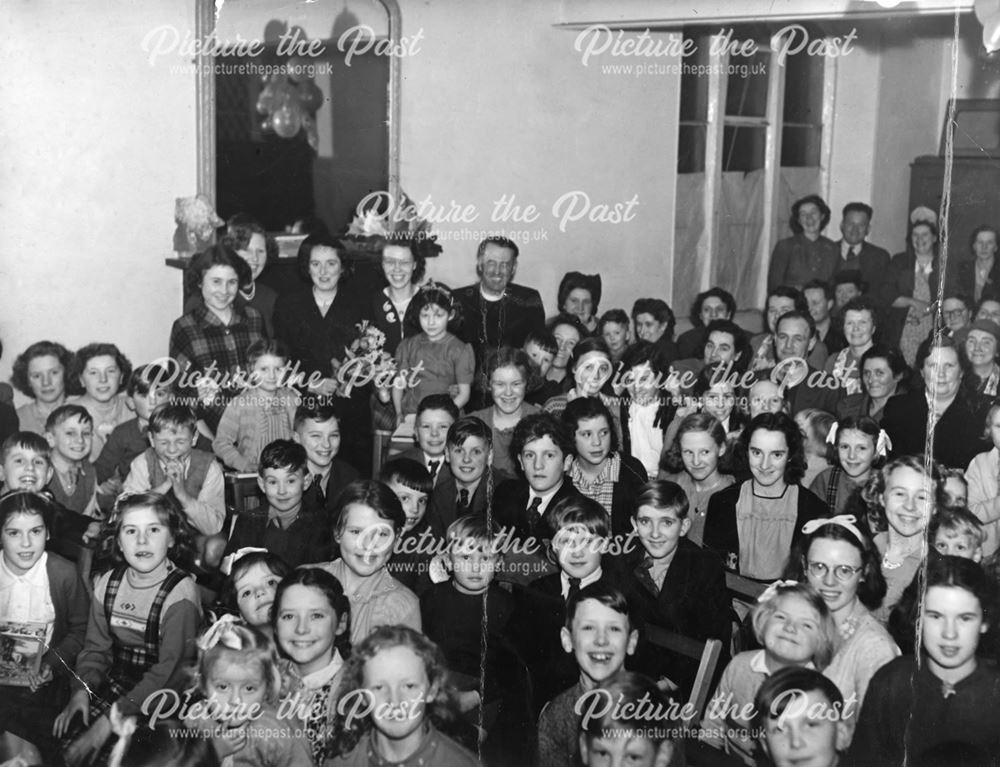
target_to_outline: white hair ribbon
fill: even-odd
[[[836,421],[831,426],[825,441],[826,443],[834,446],[837,444],[836,442],[839,425]]]
[[[243,650],[243,644],[239,635],[232,631],[233,627],[240,620],[235,615],[227,614],[219,618],[198,640],[197,647],[203,652],[207,652],[221,642],[224,647],[234,650]]]
[[[769,585],[757,598],[757,603],[765,603],[770,601],[778,595],[778,589],[798,585],[798,581],[794,580],[777,580]]]
[[[884,429],[880,429],[876,445],[876,455],[884,458],[893,447],[891,440]]]
[[[244,547],[239,549],[235,552],[223,558],[219,568],[222,574],[228,576],[232,573],[232,570],[236,563],[246,555],[254,553],[268,553],[267,548],[251,547]]]
[[[854,515],[838,515],[830,518],[820,518],[807,521],[802,527],[803,534],[809,535],[824,526],[830,524],[839,526],[848,530],[858,539],[860,543],[864,544],[866,537],[855,524],[858,521]]]

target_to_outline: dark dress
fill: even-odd
[[[992,447],[982,438],[983,426],[964,394],[960,393],[940,417],[934,431],[933,458],[949,467],[965,470],[976,455]],[[891,458],[906,455],[920,455],[924,454],[927,429],[928,406],[924,389],[919,389],[904,395],[891,398],[884,408],[882,426],[892,442]]]
[[[365,296],[358,295],[352,288],[350,281],[341,281],[335,298],[325,314],[321,314],[310,287],[294,293],[280,295],[275,305],[274,324],[276,337],[289,347],[291,358],[299,363],[304,380],[314,373],[323,378],[333,376],[331,360],[347,361],[345,351],[359,335],[358,325],[368,317],[369,306]],[[372,454],[372,433],[369,399],[372,386],[360,380],[347,398],[336,394],[331,402],[340,419],[341,431],[341,457],[350,462],[363,474],[370,473]],[[350,376],[342,373],[345,382],[350,381]]]

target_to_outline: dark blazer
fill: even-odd
[[[736,506],[739,499],[742,483],[737,483],[717,492],[710,498],[707,510],[703,537],[704,547],[717,553],[727,568],[739,574],[739,557],[740,545],[736,515]],[[799,486],[797,517],[792,541],[794,546],[803,536],[801,531],[802,525],[811,520],[829,516],[829,510],[825,503],[805,487]]]
[[[55,612],[55,618],[50,648],[42,659],[51,667],[56,678],[71,679],[76,660],[84,644],[90,609],[90,598],[81,580],[75,565],[62,557],[49,551],[47,555],[46,570],[49,581],[49,589]]]
[[[360,474],[356,468],[336,456],[332,462],[326,485],[323,489],[324,497],[324,503],[319,505],[317,487],[311,484],[305,491],[303,497],[303,506],[309,508],[318,508],[323,514],[330,525],[335,526],[337,520],[335,519],[338,498],[342,490],[350,483],[360,478]]]
[[[963,294],[974,302],[975,296],[975,258],[959,260],[953,271],[953,275],[945,281],[948,286],[948,293],[954,293]],[[991,269],[987,277],[987,281],[983,288],[981,299],[1000,300],[1000,256],[994,256],[994,261]]]
[[[476,353],[477,369],[481,371],[485,352],[503,345],[520,348],[531,331],[544,329],[545,320],[542,298],[536,289],[511,283],[507,286],[504,297],[496,302],[485,301],[481,295],[479,282],[456,289],[453,294],[461,309],[461,327],[456,334],[462,340],[472,345]],[[503,322],[490,322],[491,314],[495,319],[503,318]]]
[[[890,255],[888,251],[867,241],[862,242],[860,253],[857,259],[852,258],[846,261],[841,257],[843,242],[842,238],[835,243],[838,255],[836,273],[853,270],[860,271],[862,279],[865,283],[865,294],[873,298],[878,303],[882,294],[882,285],[887,275],[890,262]]]
[[[647,472],[641,463],[631,455],[621,454],[622,461],[618,480],[614,485],[612,499],[611,522],[611,531],[612,537],[621,536],[626,537],[632,533],[632,526],[631,522],[633,507],[640,487],[648,481]]]
[[[908,307],[892,308],[891,305],[896,298],[903,296],[912,297],[915,284],[915,255],[908,251],[893,256],[882,284],[880,302],[884,309],[882,325],[879,332],[883,342],[893,347],[898,347],[909,309]],[[937,294],[940,275],[940,259],[935,255],[929,277],[930,292],[933,300]]]
[[[527,509],[529,502],[530,487],[525,479],[511,479],[503,482],[498,486],[494,498],[494,521],[502,527],[513,529],[516,536],[522,540],[533,538],[539,542],[550,539],[550,533],[542,521],[543,514],[534,514],[533,518],[528,515]],[[567,475],[562,484],[546,506],[546,510],[567,497],[579,496],[580,494]]]
[[[268,506],[266,502],[261,506],[241,514],[237,518],[225,550],[226,555],[234,553],[244,547],[261,547],[278,556],[288,565],[293,568],[303,565],[331,561],[331,528],[323,514],[312,510],[303,503],[303,508],[289,527],[283,530],[268,523]]]
[[[449,471],[443,479],[435,485],[429,500],[426,517],[435,535],[444,536],[448,526],[457,519],[458,488],[454,477]],[[469,514],[485,514],[487,509],[487,487],[492,483],[495,488],[502,482],[510,478],[506,473],[495,470],[492,466],[488,466],[470,500]]]
[[[630,615],[644,625],[652,624],[697,640],[720,639],[723,643],[723,656],[727,658],[732,631],[731,616],[731,600],[727,590],[724,570],[717,554],[701,548],[686,538],[681,538],[660,590],[656,592],[644,564],[644,557],[636,558],[624,569],[622,586],[629,603]],[[641,641],[631,666],[656,678],[664,674],[687,691],[693,683],[698,663],[679,657],[668,657],[670,653]]]
[[[974,456],[992,447],[982,438],[983,426],[961,391],[958,396],[940,417],[934,431],[933,458],[947,466],[965,470]],[[890,458],[911,454],[924,455],[928,407],[924,389],[918,389],[907,394],[891,398],[885,407],[881,425],[893,443]]]

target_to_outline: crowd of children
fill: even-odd
[[[471,311],[506,322],[489,291],[513,275],[517,247],[494,238],[480,252],[484,293],[476,298],[430,282],[391,307],[399,332],[388,355],[408,385],[365,385],[373,415],[412,427],[413,447],[373,458],[340,449],[366,442],[351,432],[358,394],[289,386],[283,374],[296,361],[283,341],[257,337],[244,351],[246,381],[210,407],[172,384],[174,362],[132,366],[114,344],[92,343],[74,354],[50,340],[33,344],[16,359],[13,382],[31,401],[17,410],[20,428],[0,443],[0,765],[152,764],[262,767],[385,765],[739,765],[990,764],[1000,757],[998,648],[995,642],[1000,508],[1000,405],[976,406],[993,447],[960,469],[896,451],[881,426],[872,342],[874,309],[863,301],[824,304],[824,284],[771,290],[766,333],[752,340],[734,322],[733,297],[718,287],[697,297],[694,328],[674,343],[674,314],[657,298],[599,316],[600,280],[572,273],[560,289],[560,314],[543,327],[524,324],[521,342],[482,349],[475,334],[453,332]],[[819,323],[844,381],[824,394],[809,380]],[[227,497],[226,483],[257,483],[251,503]],[[392,245],[386,253],[389,285],[410,247]],[[698,665],[701,647],[719,650],[714,674]],[[763,380],[729,376],[749,370],[779,370]],[[695,654],[664,645],[663,634]]]

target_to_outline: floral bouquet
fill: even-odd
[[[386,336],[382,331],[371,325],[367,319],[356,325],[359,334],[345,351],[346,359],[342,362],[336,359],[331,360],[335,378],[338,382],[341,396],[349,397],[353,388],[370,383],[383,387],[391,385],[395,372],[395,359],[384,350]]]

